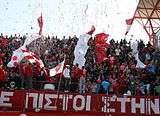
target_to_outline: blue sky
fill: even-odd
[[[90,29],[91,25],[96,25],[96,33],[105,32],[110,34],[110,38],[113,38],[117,40],[124,38],[124,34],[126,29],[125,19],[130,18],[133,16],[138,0],[0,0],[0,33],[9,34],[24,34],[26,33],[33,34],[38,32],[38,28],[37,19],[40,15],[42,10],[44,21],[44,28],[43,35],[56,35],[60,37],[64,35],[68,36],[69,35],[79,35],[84,33]],[[148,37],[142,27],[135,21],[127,37],[129,39],[131,35],[134,35],[134,38],[148,40]]]

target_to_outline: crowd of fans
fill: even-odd
[[[144,68],[136,68],[136,60],[132,53],[130,42],[128,42],[124,39],[119,42],[118,41],[110,40],[108,49],[106,47],[106,55],[107,57],[102,63],[98,64],[95,62],[96,56],[94,51],[95,47],[94,38],[92,37],[88,42],[89,48],[85,56],[86,60],[85,66],[80,69],[78,64],[73,65],[74,57],[74,50],[78,40],[76,36],[68,38],[64,37],[60,39],[56,37],[43,37],[36,40],[27,46],[28,50],[33,52],[39,56],[42,60],[45,65],[45,68],[41,68],[36,66],[36,64],[32,64],[25,59],[22,60],[16,67],[12,68],[6,67],[11,58],[13,51],[22,46],[27,36],[14,35],[9,37],[2,34],[0,36],[0,89],[43,89],[45,83],[49,83],[54,84],[56,90],[61,91],[68,92],[91,93],[100,93],[122,95],[126,94],[129,95],[160,95],[160,52],[156,49],[149,42],[146,46],[143,41],[139,41],[138,46],[139,56],[140,60],[147,66]],[[64,60],[65,56],[65,65],[64,69],[63,74],[57,75],[53,77],[49,77],[49,70],[57,65]]]

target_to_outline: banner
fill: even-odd
[[[47,91],[37,91],[31,90],[27,91],[23,90],[18,90],[14,91],[0,91],[0,108],[1,112],[4,109],[15,111],[21,111],[25,108],[26,110],[31,112],[37,110],[35,111],[44,112],[64,112],[87,113],[89,114],[98,113],[101,115],[109,114],[121,116],[120,115],[130,116],[131,115],[138,115],[136,116],[143,115],[152,115],[152,116],[156,115],[160,115],[160,100],[158,96],[152,97],[153,96],[140,97],[142,96],[128,97],[124,96],[122,97],[114,96],[110,96],[99,94],[83,94],[61,93],[57,94],[56,92],[51,91],[45,92]]]

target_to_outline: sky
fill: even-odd
[[[72,35],[70,36],[76,35],[78,36],[87,32],[93,24],[96,28],[95,34],[104,32],[110,35],[109,38],[113,38],[117,40],[123,39],[125,37],[126,25],[125,20],[133,17],[136,8],[139,0],[0,0],[0,33],[4,33],[4,35],[16,34],[20,34],[22,35],[26,33],[30,34],[38,33],[39,29],[38,25],[37,20],[42,11],[44,21],[43,34],[46,35],[57,35],[58,37],[67,36]],[[134,39],[140,39],[148,41],[148,37],[146,33],[140,24],[135,20],[130,31],[126,37],[126,39],[130,39],[132,34]]]

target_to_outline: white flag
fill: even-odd
[[[54,76],[63,72],[63,71],[65,60],[59,64],[55,67],[49,70],[49,72],[50,76]]]
[[[34,34],[30,36],[27,36],[27,37],[23,45],[24,46],[28,45],[33,41],[37,39],[42,37],[42,35]]]
[[[83,66],[84,66],[86,60],[85,59],[85,55],[89,47],[88,44],[88,40],[90,39],[91,35],[87,34],[82,35],[80,36],[74,51],[74,54],[75,58],[73,64],[74,62],[74,66],[77,62],[79,64],[80,68]]]
[[[92,24],[91,30],[85,34],[81,35],[80,36],[74,51],[74,54],[75,58],[73,63],[75,66],[76,63],[80,65],[78,66],[81,68],[83,68],[81,67],[85,65],[85,60],[86,62],[85,57],[86,53],[89,47],[88,44],[88,42],[91,36],[95,30],[94,24],[93,26]]]
[[[137,68],[145,68],[146,66],[144,63],[140,61],[139,57],[138,53],[139,55],[138,48],[138,42],[136,41],[137,42],[132,42],[131,45],[132,53],[134,56],[137,62],[136,67]]]

